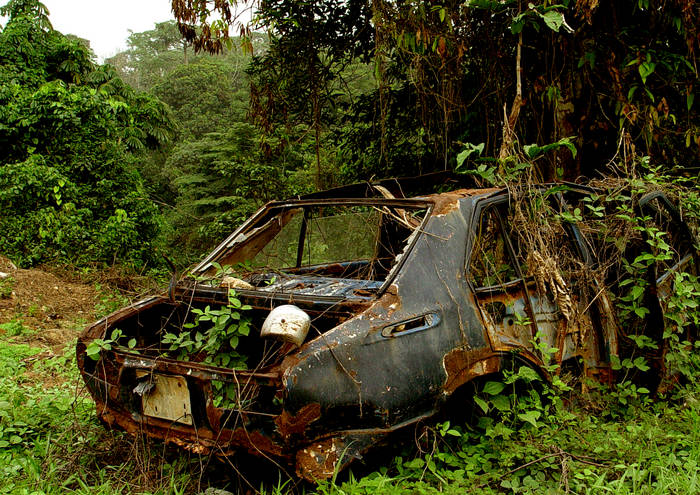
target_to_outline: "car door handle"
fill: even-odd
[[[385,327],[381,330],[381,335],[386,338],[394,338],[430,329],[438,325],[440,321],[440,316],[436,313],[430,313],[405,320],[401,322],[392,324]]]

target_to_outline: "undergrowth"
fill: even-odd
[[[346,480],[322,482],[316,487],[294,488],[294,484],[275,475],[260,490],[265,493],[308,492],[343,494],[399,493],[620,493],[696,493],[700,486],[700,386],[691,383],[658,400],[622,403],[617,388],[589,388],[584,392],[562,389],[555,391],[541,383],[539,377],[527,368],[519,368],[483,385],[478,392],[480,418],[466,422],[457,417],[418,430],[417,441],[369,474],[356,479],[349,473]],[[94,405],[79,388],[72,353],[45,358],[45,351],[15,342],[11,336],[1,336],[0,347],[0,493],[26,494],[83,493],[199,493],[210,479],[211,472],[202,477],[202,465],[208,461],[106,430],[95,420]],[[360,465],[355,470],[368,471]]]
[[[0,332],[0,493],[17,494],[60,494],[69,492],[89,494],[142,493],[166,494],[194,492],[198,481],[193,475],[193,461],[185,456],[164,456],[161,450],[134,440],[124,434],[107,430],[97,422],[94,404],[84,390],[78,376],[74,356],[75,342],[68,343],[63,355],[53,355],[49,349],[41,349],[17,342],[16,335]]]
[[[359,478],[344,473],[345,480],[324,481],[316,487],[299,487],[274,472],[263,486],[252,486],[226,478],[223,487],[239,486],[250,492],[257,489],[265,493],[316,492],[326,494],[412,493],[579,493],[696,493],[700,486],[700,387],[693,382],[656,401],[644,400],[622,404],[616,388],[589,388],[584,392],[569,390],[553,391],[527,368],[520,368],[482,385],[477,395],[485,405],[478,420],[465,422],[458,417],[418,429],[415,441],[380,466],[354,466],[365,475]],[[44,358],[41,350],[14,342],[12,337],[2,335],[0,345],[0,493],[26,494],[91,493],[198,493],[217,477],[205,468],[208,460],[104,429],[95,419],[94,406],[77,384],[75,364],[71,354]]]

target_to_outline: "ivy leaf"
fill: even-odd
[[[647,77],[655,71],[656,64],[652,62],[644,62],[639,65],[639,73],[643,83],[646,84]]]
[[[551,29],[557,33],[562,26],[564,21],[563,14],[555,11],[550,11],[541,16],[542,17],[546,25]]]
[[[533,381],[541,379],[535,370],[528,366],[521,366],[518,371],[517,376],[525,381],[529,383]]]
[[[523,148],[528,157],[533,158],[549,151],[558,149],[565,146],[571,153],[573,158],[578,154],[575,145],[571,141],[569,137],[565,137],[556,142],[541,146],[536,144],[526,145]]]
[[[639,307],[634,309],[634,313],[640,318],[644,318],[649,311],[648,309],[643,307]]]
[[[644,292],[644,287],[638,286],[634,286],[631,291],[630,293],[632,300],[636,300],[642,296]]]
[[[425,463],[423,459],[417,458],[405,463],[404,462],[404,467],[411,469],[420,469],[424,467]]]
[[[560,28],[564,28],[566,32],[572,33],[573,29],[566,23],[563,13],[551,10],[541,15],[542,19],[549,28],[556,32],[559,32]]]
[[[538,411],[532,410],[525,413],[521,413],[517,416],[522,420],[532,425],[533,427],[538,428],[537,418],[538,420],[542,414]]]
[[[489,407],[488,403],[482,399],[478,397],[474,397],[474,399],[477,405],[481,408],[484,413],[488,413]]]
[[[492,398],[492,402],[495,408],[502,412],[507,412],[511,410],[511,406],[510,399],[506,396],[502,395],[498,395]]]
[[[248,336],[250,331],[250,329],[247,322],[241,322],[238,327],[238,333],[243,336]]]
[[[220,356],[221,362],[221,366],[224,367],[228,366],[229,362],[230,364],[231,359],[230,355],[226,354],[224,354]]]
[[[463,150],[457,156],[457,169],[461,168],[466,159],[475,153],[479,156],[481,155],[485,147],[485,143],[481,143],[477,145],[470,143],[466,143]]]
[[[650,368],[646,363],[646,362],[645,358],[640,356],[636,358],[633,362],[635,367],[641,371],[644,372],[648,371]]]
[[[500,394],[503,389],[505,388],[505,384],[498,382],[490,381],[485,384],[483,391],[490,395],[496,395]]]

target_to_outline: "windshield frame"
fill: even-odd
[[[398,259],[377,291],[375,297],[381,296],[392,283],[408,258],[430,217],[436,203],[431,199],[393,199],[371,198],[342,198],[340,199],[277,201],[269,202],[261,208],[226,238],[201,262],[189,271],[189,275],[195,278],[200,277],[213,268],[214,264],[239,247],[240,238],[250,232],[270,218],[274,217],[286,209],[313,206],[376,206],[403,207],[413,209],[426,209],[425,214],[411,235],[402,252],[397,255]]]

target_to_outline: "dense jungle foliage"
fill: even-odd
[[[647,155],[651,164],[680,175],[696,176],[700,134],[694,98],[697,84],[697,3],[683,0],[600,3],[581,0],[560,3],[474,0],[468,2],[252,1],[217,2],[173,0],[176,22],[158,23],[153,30],[130,35],[127,50],[98,65],[85,42],[52,30],[46,9],[37,0],[12,0],[2,9],[8,20],[0,33],[0,164],[0,206],[9,213],[0,218],[4,232],[0,250],[23,265],[60,261],[81,265],[119,261],[140,268],[161,264],[158,249],[184,265],[194,260],[265,201],[359,180],[455,169],[491,182],[503,180],[512,169],[528,170],[537,181],[597,175],[612,163]],[[238,23],[234,9],[260,9],[249,24]],[[238,28],[242,36],[228,37]]]
[[[457,154],[469,143],[478,146],[484,155],[505,159],[532,142],[541,145],[569,139],[579,152],[574,156],[561,149],[537,164],[540,178],[591,176],[602,169],[615,153],[622,136],[657,163],[670,167],[695,167],[700,136],[696,104],[699,5],[694,0],[605,2],[578,0],[524,2],[519,0],[422,1],[313,0],[308,2],[239,0],[226,2],[172,0],[182,34],[199,48],[214,53],[226,46],[228,22],[247,34],[252,26],[237,22],[229,5],[261,9],[252,27],[270,31],[270,51],[255,57],[252,66],[252,115],[267,133],[303,120],[332,133],[344,171],[355,179],[371,175],[403,174],[455,168]],[[372,64],[377,85],[344,108],[342,126],[335,125],[330,110],[339,104],[335,91],[342,84],[344,67],[357,60]],[[207,15],[211,8],[221,19]]]
[[[167,106],[151,95],[137,92],[122,82],[112,67],[96,65],[86,45],[52,29],[46,8],[38,2],[18,0],[5,5],[0,12],[9,18],[0,35],[0,212],[0,250],[24,265],[53,261],[71,261],[78,264],[94,262],[112,263],[118,261],[141,265],[154,260],[153,245],[161,225],[157,207],[146,195],[137,162],[147,149],[156,149],[171,139],[173,124]]]

